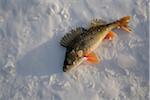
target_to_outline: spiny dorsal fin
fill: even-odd
[[[82,27],[79,27],[74,30],[71,30],[70,32],[65,35],[64,36],[61,40],[60,43],[62,46],[66,47],[70,46],[69,45],[75,37],[82,33],[86,31],[87,30]]]
[[[101,25],[106,24],[106,21],[104,21],[100,19],[93,19],[92,21],[91,19],[90,27],[95,27]]]

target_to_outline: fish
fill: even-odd
[[[111,30],[118,29],[122,29],[127,32],[131,33],[131,29],[128,24],[131,18],[131,16],[124,16],[118,20],[108,23],[99,19],[96,19],[92,20],[88,28],[80,27],[73,29],[63,37],[62,38],[60,42],[61,46],[65,47],[66,48],[66,52],[64,61],[63,70],[65,72],[70,71],[70,70],[75,68],[82,63],[82,62],[87,61],[90,63],[96,64],[100,62],[100,58],[94,53],[94,50],[100,45],[103,40],[107,39],[111,40],[117,34]]]

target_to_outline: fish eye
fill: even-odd
[[[77,53],[79,57],[82,57],[83,53],[82,49],[81,51],[80,49]]]

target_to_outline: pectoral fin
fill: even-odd
[[[93,53],[91,53],[85,56],[86,60],[90,63],[97,64],[100,62],[99,58],[97,57],[95,53],[91,52]]]

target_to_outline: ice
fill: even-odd
[[[150,4],[148,0],[98,0],[48,0],[0,0],[0,100],[148,100],[149,98],[149,29],[149,4]],[[129,14],[132,18],[129,24],[132,29],[133,33],[127,33],[121,30],[114,30],[117,34],[114,41],[103,41],[101,45],[95,51],[96,53],[101,59],[100,63],[95,65],[84,62],[74,70],[70,72],[64,73],[62,69],[66,49],[59,44],[61,38],[69,31],[73,28],[82,26],[87,27],[92,19],[98,18],[108,22],[116,20]]]

